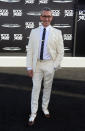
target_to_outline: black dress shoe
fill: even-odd
[[[45,118],[51,118],[50,114],[44,114]]]
[[[42,111],[44,117],[49,119],[50,117],[51,119],[51,116],[49,112],[48,112],[46,115],[44,111]]]
[[[30,126],[34,125],[36,116],[36,114],[31,114],[29,120],[28,125]]]
[[[46,111],[48,112],[46,112],[42,110],[43,114],[45,118],[50,118],[51,116],[48,110]]]
[[[29,121],[28,124],[29,126],[33,126],[34,125],[34,121]]]

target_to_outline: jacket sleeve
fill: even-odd
[[[60,64],[64,56],[64,45],[63,40],[62,33],[59,29],[58,35],[58,39],[57,50],[57,56],[54,62],[54,68],[58,69],[60,66]]]
[[[31,30],[31,31],[28,44],[27,47],[27,52],[26,61],[26,65],[27,69],[30,68],[32,69],[33,67],[33,30]]]

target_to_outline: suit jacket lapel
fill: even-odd
[[[53,31],[52,27],[51,25],[49,32],[47,44],[47,48],[49,48],[49,47],[52,42],[50,41],[52,41]]]
[[[36,36],[35,41],[35,46],[36,44],[35,49],[38,57],[38,52],[40,40],[40,27],[38,27],[36,33],[35,38]]]

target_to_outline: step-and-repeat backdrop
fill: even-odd
[[[19,55],[20,56],[26,55],[26,48],[29,40],[29,36],[31,29],[38,27],[41,24],[40,19],[40,12],[43,7],[50,7],[52,11],[54,17],[52,22],[52,26],[58,29],[62,30],[63,35],[64,43],[65,56],[72,56],[73,52],[72,36],[73,28],[73,21],[74,9],[74,5],[72,0],[0,0],[0,55],[17,56]]]

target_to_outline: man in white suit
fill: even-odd
[[[53,28],[50,24],[53,18],[52,13],[50,8],[46,7],[41,11],[40,21],[41,19],[42,25],[37,28],[31,30],[30,36],[27,51],[27,68],[28,76],[31,77],[32,77],[33,85],[31,97],[31,114],[29,120],[29,125],[33,125],[35,121],[36,115],[37,117],[38,103],[41,86],[42,79],[44,79],[44,84],[42,102],[42,110],[46,118],[50,118],[50,114],[48,108],[49,103],[50,99],[51,90],[52,86],[53,78],[55,70],[58,70],[61,62],[63,58],[64,54],[64,48],[62,34],[60,30]]]

